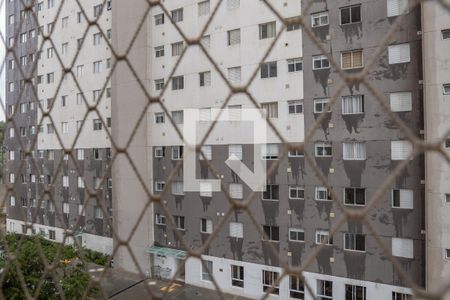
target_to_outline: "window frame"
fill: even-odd
[[[315,142],[314,146],[315,152],[315,157],[333,157],[333,151],[332,142]],[[330,154],[327,154],[326,148],[331,150]],[[322,151],[322,154],[319,154],[319,149],[323,150]]]
[[[288,190],[288,199],[293,200],[305,200],[305,190],[303,186],[297,186],[299,185],[293,186],[294,185],[289,185]],[[296,197],[292,197],[292,191],[296,191]],[[299,191],[302,191],[303,193],[303,197],[299,197]]]
[[[230,268],[231,270],[230,274],[231,280],[231,285],[234,287],[240,288],[244,288],[245,286],[245,270],[244,266],[239,265],[235,265],[231,264]],[[237,269],[235,273],[235,268]],[[237,275],[237,276],[234,275],[238,274]]]
[[[342,26],[356,24],[362,23],[362,5],[360,4],[354,4],[356,5],[352,5],[339,8],[340,11],[339,16],[340,25]],[[342,11],[348,9],[349,9],[349,23],[342,23]],[[359,8],[359,16],[360,20],[358,21],[353,21],[352,18],[352,9],[354,8]]]
[[[312,28],[316,28],[326,26],[330,25],[329,24],[329,12],[327,11],[320,11],[322,12],[318,12],[311,14],[311,26]],[[327,20],[326,23],[322,23],[322,17],[324,17],[325,15]],[[320,20],[319,24],[315,25],[314,19]]]
[[[364,68],[364,54],[362,49],[354,49],[356,50],[342,51],[341,54],[341,69],[344,70],[351,70]],[[344,67],[343,64],[344,61],[343,58],[345,54],[350,54],[350,58],[351,66],[349,67]],[[357,53],[361,53],[361,65],[359,66],[355,66],[354,58],[354,54]]]
[[[288,231],[288,240],[291,242],[297,242],[304,243],[305,241],[305,232],[303,229],[295,228],[289,228]],[[296,233],[295,234],[297,238],[298,239],[292,239],[292,233]],[[299,240],[299,233],[301,237]]]
[[[333,299],[333,281],[318,279],[317,278],[316,285],[316,292],[318,299],[322,300]],[[318,288],[321,287],[320,289]],[[320,291],[321,293],[318,292]]]
[[[343,244],[343,248],[345,251],[362,252],[366,252],[366,235],[364,234],[347,232],[345,234],[344,232]],[[358,243],[358,238],[360,238],[363,237],[363,242],[364,248],[363,250],[359,249],[357,249],[357,247],[360,241]]]
[[[320,55],[316,55],[312,56],[312,69],[313,71],[317,70],[321,70],[330,69],[331,67],[330,60],[328,56],[323,54],[318,54]],[[315,65],[315,64],[316,61],[320,61],[321,66],[318,69]],[[324,61],[327,61],[328,65],[324,67]]]
[[[328,202],[333,201],[332,196],[330,192],[327,187],[321,186],[315,186],[314,191],[314,199],[315,201],[319,201]],[[319,198],[318,195],[323,192],[325,192],[325,199]]]
[[[343,191],[343,193],[344,205],[351,206],[358,206],[362,207],[366,205],[366,188],[356,187],[345,187]],[[357,200],[357,193],[358,189],[360,191],[362,190],[364,193],[364,204],[359,204]],[[347,202],[347,191],[350,189],[353,195],[353,203]]]
[[[280,233],[279,226],[263,225],[263,231],[265,235],[261,236],[264,241],[275,242],[280,242]],[[278,238],[279,239],[274,239],[274,238]]]
[[[263,292],[265,293],[269,290],[271,290],[270,294],[279,295],[279,282],[277,282],[280,275],[279,272],[275,271],[267,270],[262,270],[262,280]]]

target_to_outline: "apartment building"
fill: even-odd
[[[111,55],[108,42],[111,36],[111,1],[93,1],[63,1],[58,0],[30,1],[7,0],[6,5],[6,34],[11,52],[8,56],[6,78],[8,89],[6,93],[7,116],[12,119],[7,124],[5,143],[7,154],[6,173],[6,183],[13,187],[14,192],[9,195],[7,211],[7,231],[28,234],[41,234],[53,241],[71,243],[74,237],[85,247],[106,253],[112,253],[112,231],[111,227],[112,207],[112,181],[108,166],[111,156],[111,143],[108,133],[111,123],[111,90],[108,78],[111,66]],[[89,26],[88,21],[96,21],[97,26]],[[66,236],[67,231],[73,236]]]
[[[442,76],[423,66],[422,53],[428,51],[446,55],[444,46],[434,48],[433,43],[445,43],[448,35],[445,22],[432,17],[429,24],[421,22],[422,16],[432,11],[441,18],[446,18],[445,11],[430,4],[428,11],[420,6],[409,8],[407,0],[346,1],[308,1],[306,15],[309,20],[306,24],[326,53],[321,50],[298,25],[290,25],[286,27],[262,1],[223,0],[201,38],[201,43],[215,64],[195,45],[186,45],[176,26],[189,38],[198,37],[219,1],[167,1],[163,4],[171,18],[157,5],[147,13],[145,1],[134,0],[131,4],[118,3],[114,12],[113,43],[119,53],[124,53],[133,41],[127,56],[130,66],[120,62],[113,78],[113,136],[121,146],[128,145],[129,158],[118,158],[114,166],[114,220],[120,239],[127,241],[130,248],[121,247],[115,256],[115,264],[120,268],[168,278],[175,276],[185,283],[215,289],[210,272],[222,291],[257,299],[272,287],[270,299],[314,299],[298,276],[282,276],[283,264],[302,266],[320,245],[324,247],[309,263],[304,274],[305,280],[319,299],[412,299],[412,291],[367,227],[361,221],[348,220],[332,237],[330,232],[342,215],[336,201],[353,210],[363,210],[391,173],[405,160],[410,161],[366,216],[368,221],[403,269],[417,286],[426,287],[426,255],[435,257],[441,266],[433,270],[433,281],[438,285],[446,271],[448,256],[444,228],[438,219],[432,227],[427,223],[425,213],[445,217],[445,176],[433,181],[442,187],[436,202],[425,204],[425,196],[431,193],[425,187],[434,164],[443,164],[439,158],[427,158],[427,177],[425,181],[425,155],[410,156],[413,149],[405,134],[388,115],[377,100],[378,95],[396,116],[404,121],[418,138],[423,138],[424,120],[423,89],[430,85],[433,93],[444,91],[444,99],[448,88]],[[175,124],[185,134],[187,114],[193,109],[198,111],[199,123],[209,126],[220,108],[232,118],[254,107],[252,100],[261,106],[269,120],[290,146],[304,146],[339,199],[332,199],[332,194],[320,181],[300,150],[283,155],[283,143],[269,130],[266,144],[253,143],[243,128],[217,125],[201,148],[204,156],[197,154],[195,171],[178,168],[189,149],[174,129]],[[249,167],[264,161],[268,169],[279,159],[276,171],[268,176],[265,191],[258,193],[249,210],[259,226],[241,209],[229,214],[230,204],[223,192],[215,192],[209,182],[220,177],[222,185],[234,200],[247,199],[252,191],[243,179],[231,170],[225,162],[232,154]],[[289,18],[301,15],[303,1],[287,0],[282,2],[270,1],[281,17]],[[376,59],[367,74],[368,84],[342,84],[341,74],[358,74],[372,59]],[[379,57],[375,56],[386,34],[405,10],[406,15]],[[246,86],[255,71],[256,76],[247,87],[252,99],[243,92],[229,96],[230,90],[221,77],[225,77],[235,86]],[[433,117],[425,132],[437,139],[446,129],[434,130],[440,117]],[[202,255],[203,262],[188,255],[187,249],[199,250],[213,235],[213,239]],[[198,192],[185,187],[193,174],[200,183]],[[305,136],[321,115],[322,121],[306,144]],[[148,96],[160,96],[166,110],[157,103],[149,104]],[[432,42],[422,50],[427,31]],[[433,103],[431,110],[436,114],[444,108]],[[425,233],[432,228],[441,234],[431,237]],[[337,100],[328,110],[327,105],[335,95]],[[275,39],[275,44],[266,57],[266,52]],[[135,99],[133,108],[125,99]],[[431,240],[436,252],[430,254]],[[334,67],[331,57],[339,64]]]

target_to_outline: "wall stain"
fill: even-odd
[[[361,185],[362,175],[365,169],[366,165],[366,160],[357,161],[353,161],[345,160],[343,162],[345,172],[350,180],[350,183],[351,187],[361,187]]]
[[[244,239],[240,238],[229,237],[230,249],[234,260],[243,261],[243,240]]]
[[[360,133],[360,131],[358,129],[360,125],[364,119],[365,118],[365,114],[356,114],[352,115],[342,115],[342,117],[346,125],[346,127],[349,133],[353,133],[352,132],[356,133]]]

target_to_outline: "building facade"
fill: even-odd
[[[305,24],[315,37],[315,42],[300,26],[291,24],[286,27],[263,1],[226,0],[216,9],[217,1],[172,1],[164,3],[165,12],[158,5],[147,11],[145,1],[134,0],[131,5],[119,3],[114,15],[113,42],[119,53],[126,53],[132,69],[120,61],[113,79],[113,136],[124,146],[131,133],[134,137],[129,148],[130,159],[116,160],[114,202],[116,227],[122,240],[129,238],[130,250],[123,247],[114,258],[118,267],[159,277],[173,278],[202,287],[215,288],[210,274],[223,291],[252,298],[259,298],[274,285],[270,297],[285,299],[313,299],[297,276],[281,277],[284,265],[301,266],[308,260],[304,278],[319,299],[410,299],[413,293],[375,237],[362,222],[349,220],[331,236],[330,232],[342,216],[337,201],[349,209],[364,210],[391,173],[407,159],[407,164],[368,212],[367,219],[391,254],[418,287],[426,287],[426,255],[430,255],[425,217],[430,204],[426,203],[425,156],[420,154],[412,156],[413,146],[385,109],[407,123],[412,133],[420,140],[424,133],[424,71],[422,33],[426,34],[421,16],[428,13],[420,5],[409,8],[406,0],[348,1],[297,1],[271,2],[279,16],[287,19],[305,15]],[[228,167],[227,160],[232,154],[251,169],[262,161],[270,170],[265,191],[257,193],[249,208],[254,220],[243,210],[233,209],[224,191],[215,192],[212,181],[219,178],[223,189],[236,201],[247,199],[253,193],[246,181]],[[211,126],[218,109],[229,115],[228,125],[218,124],[201,146],[204,156],[197,154],[195,165],[186,170],[186,154],[193,152],[179,137],[192,125],[187,120],[191,110],[197,111],[199,125],[190,130]],[[283,143],[269,128],[265,144],[257,144],[248,133],[251,129],[234,124],[256,103],[261,106],[270,122],[284,138]],[[367,74],[367,83],[342,83],[342,74],[356,75],[373,60]],[[429,25],[435,33],[432,40],[445,35],[445,23],[433,18]],[[333,198],[305,157],[304,148],[338,199]],[[176,27],[188,38],[197,38],[207,24],[200,41],[208,55],[197,45],[187,45]],[[233,86],[246,86],[249,93],[231,93],[223,78],[227,78]],[[435,235],[436,248],[445,262],[445,239]],[[404,11],[407,12],[385,46],[383,39]],[[188,250],[200,250],[207,241],[201,261],[188,257]],[[194,191],[185,185],[192,177],[199,181],[199,191]],[[129,93],[137,103],[133,108],[124,100]],[[164,107],[148,100],[159,95]],[[435,230],[447,232],[436,219]],[[323,118],[317,129],[313,127],[318,117]],[[323,248],[309,261],[317,246]],[[434,281],[445,272],[436,270]],[[285,144],[291,152],[284,156]],[[439,51],[430,45],[428,51]],[[129,215],[140,217],[130,221]],[[130,161],[147,163],[133,165]]]
[[[21,2],[23,1],[6,1],[6,34],[11,51],[7,58],[6,84],[9,88],[6,92],[7,122],[5,145],[7,155],[6,172],[6,182],[14,189],[8,196],[7,231],[28,234],[40,233],[50,240],[72,243],[75,236],[83,246],[106,253],[112,253],[111,222],[112,213],[111,196],[112,181],[109,168],[111,142],[108,133],[111,122],[111,91],[108,77],[111,64],[111,55],[108,41],[111,35],[111,4],[109,0],[104,8],[101,1],[81,1],[80,7],[75,0],[62,2],[57,0]],[[88,20],[96,20],[98,27],[88,25]],[[72,236],[65,235],[69,231]]]

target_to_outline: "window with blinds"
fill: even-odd
[[[279,153],[279,149],[278,144],[263,144],[262,146],[261,144],[261,149],[262,159],[269,160],[273,160],[278,158]]]
[[[391,159],[394,160],[404,160],[408,158],[412,152],[413,151],[413,147],[410,141],[391,141]]]
[[[240,0],[227,0],[227,9],[229,10],[233,10],[239,8],[240,4]]]
[[[227,159],[235,159],[242,160],[242,145],[229,145],[229,158]]]
[[[228,78],[232,84],[240,84],[241,82],[241,67],[231,67],[233,68],[228,68]]]
[[[230,233],[230,237],[241,238],[243,238],[243,224],[241,223],[234,222],[230,222],[230,227],[229,225]]]
[[[410,92],[397,92],[395,93],[391,93],[390,96],[390,107],[393,112],[411,111],[412,109],[412,93]]]
[[[362,95],[352,95],[348,96],[343,96],[342,99],[342,113],[343,115],[352,114],[359,114],[364,113],[364,96]]]
[[[387,17],[399,16],[405,12],[407,13],[408,5],[408,0],[387,0]]]
[[[201,147],[201,151],[202,151],[204,155],[207,160],[211,160],[212,158],[212,146],[208,145],[206,145]],[[204,159],[200,152],[199,154],[199,159],[202,160]]]
[[[203,197],[212,197],[212,183],[210,182],[200,182],[200,196]]]
[[[184,122],[184,115],[183,111],[179,110],[181,111],[172,111],[172,119],[175,124],[183,124]]]
[[[243,199],[243,185],[241,184],[231,183],[229,187],[229,193],[231,198],[236,199]]]
[[[181,55],[181,54],[183,50],[183,42],[181,41],[182,42],[177,42],[172,44],[172,56],[177,56]]]
[[[203,1],[198,3],[198,15],[201,16],[208,15],[210,11],[210,1],[208,0],[207,1]]]
[[[234,45],[240,44],[241,38],[241,34],[240,29],[233,29],[235,30],[230,30],[227,32],[228,36],[228,44],[229,46]]]
[[[407,43],[404,44],[392,45],[388,47],[389,64],[395,64],[406,63],[410,62],[410,45]]]
[[[407,209],[413,209],[414,205],[413,203],[414,195],[413,190],[407,189],[394,189],[393,188],[391,197],[392,199],[392,207],[396,208]]]
[[[174,181],[171,186],[172,190],[172,194],[175,195],[182,195],[184,194],[183,183],[182,181]]]
[[[229,105],[228,108],[228,113],[229,121],[240,121],[242,118],[242,105]]]
[[[179,22],[183,21],[183,8],[178,8],[180,9],[172,10],[171,13],[173,22]]]
[[[271,38],[275,37],[276,33],[276,23],[275,21],[273,22],[265,23],[263,24],[259,24],[259,38],[260,40],[264,39]]]
[[[342,69],[347,69],[362,68],[363,66],[363,55],[362,50],[353,50],[355,51],[351,51],[343,52],[341,54],[341,65]]]
[[[392,238],[392,255],[394,256],[412,259],[414,258],[413,250],[414,246],[414,243],[412,239],[398,238]]]
[[[272,102],[268,103],[262,103],[261,106],[262,108],[265,112],[266,118],[278,118],[278,102]]]
[[[199,85],[202,87],[207,86],[211,86],[211,72],[209,71],[205,71],[207,72],[200,72],[199,75]]]
[[[343,143],[343,159],[346,160],[365,160],[366,158],[366,146],[364,142],[353,142],[349,143]]]

